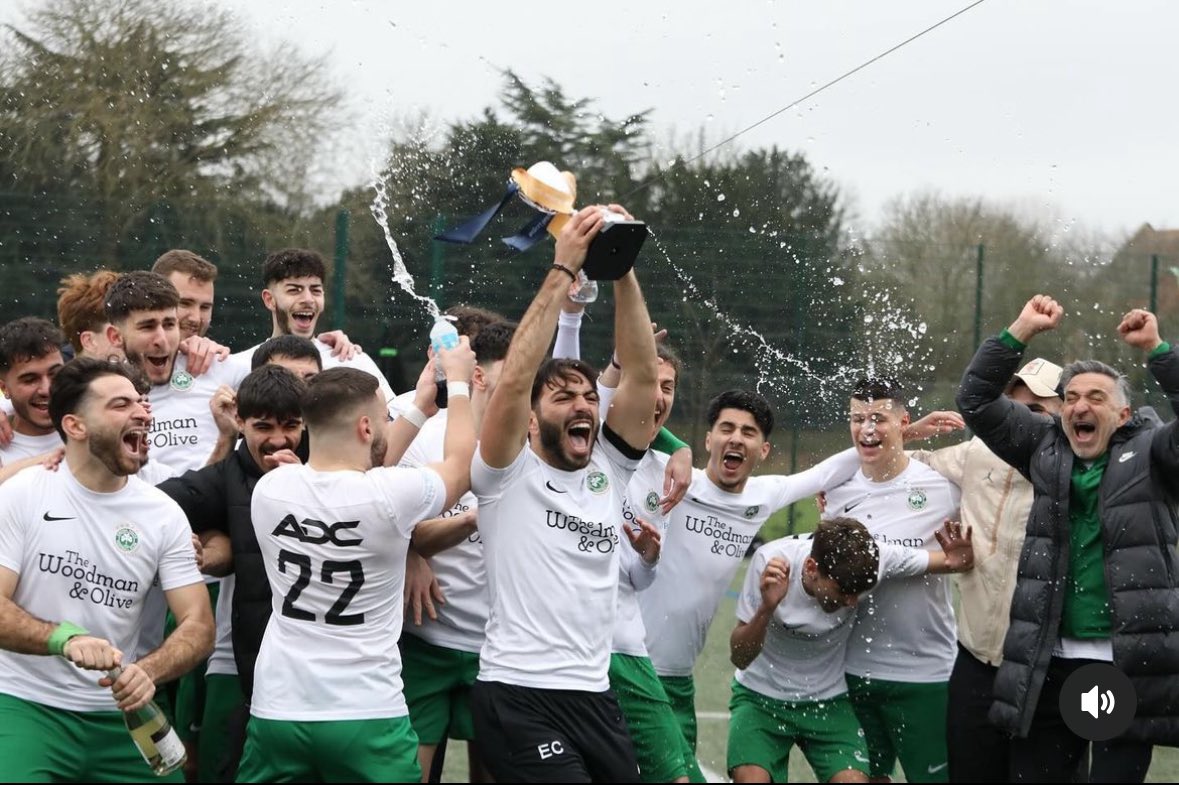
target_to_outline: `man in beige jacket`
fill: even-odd
[[[960,444],[935,451],[916,451],[910,456],[924,462],[961,488],[961,522],[972,529],[976,565],[972,572],[956,576],[960,597],[957,616],[959,651],[949,682],[949,711],[947,715],[947,740],[950,782],[1002,782],[1008,779],[1008,737],[986,718],[992,702],[992,686],[1002,656],[1017,569],[1033,497],[1031,483],[993,453],[977,437]],[[1013,376],[1005,394],[1048,416],[1058,413],[1062,403],[1058,390],[1062,367],[1042,359],[1032,360]]]

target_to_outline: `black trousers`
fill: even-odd
[[[595,693],[569,690],[535,689],[495,682],[476,681],[471,693],[471,705],[478,752],[496,782],[639,782],[639,774],[631,740],[623,715],[612,692]]]
[[[1090,752],[1088,741],[1074,734],[1065,724],[1059,709],[1060,694],[1064,682],[1074,671],[1094,660],[1062,659],[1053,657],[1051,661],[1027,739],[1014,738],[1011,743],[1011,780],[1015,782],[1076,782],[1079,769],[1083,780],[1085,755]],[[1088,777],[1089,782],[1143,782],[1152,757],[1153,745],[1121,739],[1115,739],[1104,742],[1093,742]]]
[[[998,668],[979,660],[959,643],[957,657],[948,685],[949,697],[946,732],[949,768],[947,772],[951,783],[990,783],[1007,781],[1010,768],[1010,736],[989,722],[988,713],[993,701],[993,684]]]

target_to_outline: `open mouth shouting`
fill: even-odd
[[[589,455],[592,447],[593,435],[593,420],[588,418],[579,418],[570,422],[565,430],[571,454],[576,457],[585,457]]]
[[[148,429],[143,426],[134,426],[124,432],[120,442],[124,452],[137,466],[146,463],[148,451]]]
[[[869,457],[874,456],[880,453],[882,448],[882,443],[880,438],[874,434],[864,434],[857,442],[857,447],[862,457]]]
[[[1080,447],[1088,447],[1096,444],[1097,434],[1097,423],[1087,418],[1075,418],[1070,422],[1074,444]]]
[[[313,308],[299,308],[290,312],[290,324],[292,332],[298,335],[309,336],[313,331],[317,314]]]
[[[745,452],[735,449],[729,449],[722,454],[721,465],[724,474],[729,475],[735,475],[746,460]]]
[[[143,356],[143,369],[153,383],[159,384],[168,380],[171,368],[170,368],[173,357],[168,354],[148,354]]]

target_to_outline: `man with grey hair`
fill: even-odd
[[[1059,417],[1043,419],[1001,393],[1031,337],[1060,325],[1064,309],[1048,295],[1034,296],[1006,331],[982,344],[961,382],[957,403],[967,423],[988,446],[1032,482],[1034,493],[990,719],[1013,735],[1010,777],[1015,781],[1070,781],[1089,743],[1066,727],[1060,711],[1061,688],[1068,675],[1093,662],[1111,663],[1130,678],[1138,697],[1137,711],[1126,733],[1098,749],[1103,764],[1090,781],[1144,781],[1154,744],[1179,744],[1179,575],[1175,556],[1179,484],[1179,420],[1161,427],[1131,416],[1128,382],[1116,369],[1092,360],[1071,363],[1063,372],[1064,403]],[[1127,344],[1147,351],[1149,369],[1179,411],[1179,354],[1160,338],[1155,315],[1135,309],[1124,316],[1117,330]]]

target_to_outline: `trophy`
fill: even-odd
[[[502,238],[505,244],[520,252],[527,251],[543,239],[546,232],[556,237],[575,211],[576,179],[570,171],[559,171],[551,162],[541,161],[528,168],[513,168],[505,195],[484,212],[434,237],[441,241],[466,244],[472,243],[507,204],[516,198],[537,214],[515,234]],[[647,235],[645,223],[626,219],[608,210],[602,228],[590,244],[582,270],[590,280],[617,280],[631,270]]]

